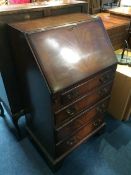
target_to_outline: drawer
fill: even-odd
[[[78,130],[89,123],[92,119],[93,118],[100,115],[106,111],[109,99],[110,98],[105,98],[107,99],[103,100],[96,105],[92,107],[88,110],[85,111],[76,117],[74,121],[73,119],[71,122],[64,126],[56,129],[56,142],[58,142],[62,140],[66,139],[72,135]]]
[[[101,87],[93,91],[89,94],[81,98],[70,105],[64,108],[63,109],[56,112],[55,113],[55,124],[56,126],[60,126],[62,125],[73,118],[81,112],[88,108],[89,107],[96,104],[96,103],[109,95],[110,96],[111,89],[112,87],[112,83],[109,84]]]
[[[69,139],[65,141],[61,142],[60,141],[57,145],[56,143],[56,157],[63,156],[61,155],[66,154],[66,152],[69,152],[74,148],[81,143],[87,138],[89,137],[96,132],[102,127],[106,124],[103,122],[103,118],[101,117],[97,118],[95,118],[87,125],[80,130],[73,136]]]
[[[93,78],[92,78],[85,82],[78,85],[71,89],[56,96],[54,102],[54,110],[56,111],[64,106],[74,101],[79,98],[88,93],[94,89],[102,85],[107,83],[108,82],[113,80],[116,68],[116,67],[117,66],[113,67],[107,71],[104,72],[99,74]]]
[[[35,19],[43,17],[43,12],[41,11],[35,11],[33,12],[29,12],[14,14],[6,15],[2,15],[0,18],[0,20],[8,23],[9,22],[24,21],[26,20]]]

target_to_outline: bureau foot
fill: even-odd
[[[63,160],[61,160],[61,161],[57,163],[54,161],[55,162],[51,161],[50,160],[48,156],[45,152],[43,154],[43,151],[32,138],[28,135],[29,140],[30,140],[35,147],[39,154],[42,156],[43,160],[45,160],[46,163],[53,173],[57,172],[62,166],[63,164]]]
[[[20,138],[21,140],[22,136],[19,125],[18,124],[18,120],[14,120],[13,118],[13,123],[16,129],[18,137],[19,140]]]
[[[62,167],[64,158],[57,160],[59,159],[53,159],[48,153],[44,147],[39,141],[36,137],[28,127],[27,125],[26,128],[28,136],[29,139],[34,146],[38,152],[42,157],[45,161],[46,163],[49,167],[53,173],[54,173],[60,169]]]
[[[27,134],[26,133],[25,124],[26,126],[26,116],[24,110],[21,110],[20,112],[16,114],[12,117],[12,121],[15,127],[17,134],[19,140],[23,139]],[[24,119],[22,123],[21,124],[21,120],[22,116]]]

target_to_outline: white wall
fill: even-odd
[[[131,6],[131,0],[121,0],[121,6]]]

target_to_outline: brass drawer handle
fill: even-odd
[[[73,138],[69,140],[65,143],[70,146],[71,146],[75,144],[76,142],[76,138]]]
[[[111,75],[109,74],[104,74],[106,75],[102,75],[99,80],[101,83],[105,83],[111,79]]]
[[[67,94],[68,95],[63,95],[62,98],[62,103],[68,102],[75,99],[79,97],[80,95],[78,91],[73,91]]]
[[[102,88],[99,92],[100,95],[103,96],[107,94],[108,90],[108,88]]]
[[[97,120],[93,122],[93,126],[97,127],[101,125],[99,124],[101,124],[103,120],[100,118],[97,119]]]
[[[78,91],[74,91],[68,94],[66,95],[68,96],[66,96],[68,100],[69,100],[79,97],[79,95]]]
[[[93,121],[93,126],[97,127],[99,125],[97,121],[95,121],[94,123]]]
[[[76,109],[73,107],[71,107],[67,109],[66,112],[68,116],[72,116],[76,114]]]
[[[103,108],[99,107],[97,107],[97,112],[103,113]]]
[[[69,94],[65,97],[69,100],[73,99],[72,98],[72,94],[71,93]]]
[[[103,104],[101,105],[96,108],[97,112],[104,113],[106,110],[106,104]]]

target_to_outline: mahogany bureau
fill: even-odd
[[[110,95],[116,67],[116,57],[107,34],[100,18],[93,18],[85,14],[73,14],[71,15],[66,15],[41,19],[28,22],[15,23],[8,26],[11,46],[12,45],[13,60],[15,65],[20,90],[23,98],[23,102],[27,113],[26,115],[27,123],[26,128],[29,134],[44,154],[50,163],[55,166],[70,152],[88,138],[98,131],[105,125],[104,116],[104,112],[106,111]]]

